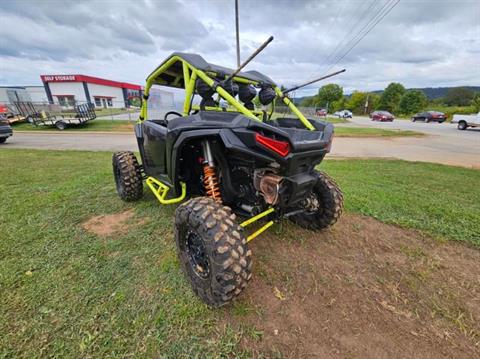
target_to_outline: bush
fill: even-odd
[[[402,114],[412,114],[420,111],[426,107],[427,103],[427,99],[424,93],[418,90],[412,90],[405,93],[402,97],[399,106],[399,112]]]

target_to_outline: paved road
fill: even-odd
[[[363,118],[353,118],[351,126],[370,126],[383,128],[413,130],[425,133],[429,136],[421,137],[374,138],[335,138],[330,156],[335,157],[370,157],[397,158],[412,161],[419,161],[440,163],[480,169],[480,130],[458,131],[454,125],[430,123],[412,123],[408,121],[398,121],[391,123],[383,123],[373,122]],[[133,134],[105,133],[63,133],[53,132],[49,133],[17,132],[0,148],[72,149],[100,151],[137,150],[136,141]]]
[[[411,130],[424,133],[428,136],[418,138],[414,137],[380,138],[335,138],[333,145],[332,155],[343,157],[385,157],[398,158],[411,161],[419,161],[432,162],[476,168],[480,168],[480,129],[471,129],[464,131],[459,131],[455,125],[449,124],[428,123],[399,120],[392,122],[374,122],[367,118],[356,117],[351,120],[352,124],[338,125],[339,126],[372,127],[390,129]]]
[[[135,137],[133,133],[91,133],[84,132],[72,133],[44,132],[40,133],[36,132],[14,132],[14,135],[4,144],[0,148],[16,148],[49,149],[72,150],[110,151],[133,150],[137,150],[137,146]]]

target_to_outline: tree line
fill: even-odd
[[[471,106],[474,111],[480,111],[480,93],[461,87],[453,88],[448,91],[445,97],[430,101],[422,91],[413,89],[408,91],[402,84],[393,82],[389,84],[380,94],[370,92],[355,91],[349,96],[344,95],[342,87],[336,84],[328,84],[321,87],[318,91],[317,95],[303,99],[299,105],[309,107],[327,108],[330,113],[340,110],[347,109],[358,115],[368,113],[375,110],[381,110],[388,111],[397,115],[409,115],[424,110],[428,110],[428,106]]]

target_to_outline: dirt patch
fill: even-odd
[[[124,212],[115,214],[107,215],[96,216],[91,218],[82,224],[82,227],[89,232],[101,237],[106,237],[115,234],[122,233],[126,233],[131,226],[126,222],[134,216],[134,210],[129,210]]]
[[[282,235],[270,234],[255,241],[251,246],[254,253],[254,277],[241,300],[231,309],[226,309],[227,322],[247,333],[242,344],[248,349],[271,356],[280,353],[285,357],[360,357],[387,358],[410,357],[439,358],[446,357],[465,358],[478,357],[480,350],[480,250],[457,243],[441,243],[412,230],[406,230],[379,222],[372,218],[355,215],[344,215],[341,221],[332,229],[322,233],[313,233],[291,225],[284,225]]]

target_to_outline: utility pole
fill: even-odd
[[[236,50],[237,64],[237,68],[240,67],[240,47],[239,28],[239,19],[238,4],[238,0],[235,0],[235,13],[236,33]]]
[[[364,108],[364,113],[366,114],[368,110],[369,95],[367,95],[367,96]]]

